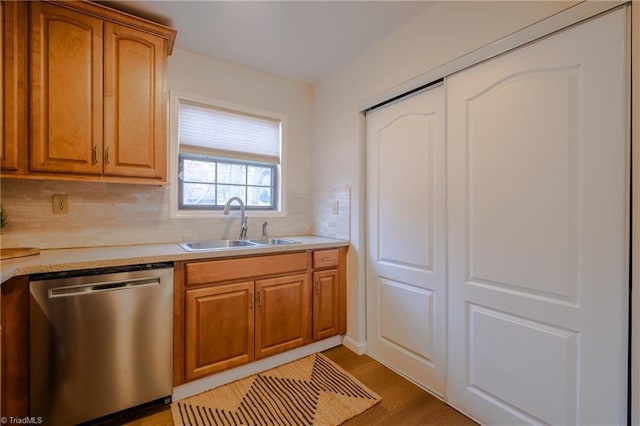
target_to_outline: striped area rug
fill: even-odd
[[[174,424],[194,426],[207,425],[292,425],[338,425],[380,402],[381,398],[322,354],[315,354],[290,363],[173,403],[171,407]]]

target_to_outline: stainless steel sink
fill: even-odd
[[[233,248],[250,247],[255,247],[258,245],[248,240],[212,240],[210,241],[194,242],[184,243],[180,243],[180,246],[184,249],[188,251],[201,251],[216,250]]]
[[[299,242],[297,241],[292,240],[283,238],[267,238],[265,239],[254,239],[248,240],[254,243],[260,245],[282,245],[299,244]]]
[[[238,248],[247,248],[263,246],[288,245],[293,244],[299,244],[299,242],[293,240],[281,238],[269,238],[265,239],[239,240],[240,239],[231,240],[215,240],[196,242],[180,243],[180,245],[184,250],[192,252],[201,251],[207,251],[227,249]]]

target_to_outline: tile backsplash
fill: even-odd
[[[36,247],[44,249],[155,243],[165,243],[236,237],[239,226],[238,216],[204,219],[169,218],[169,196],[170,186],[155,186],[86,182],[67,182],[2,179],[0,189],[0,200],[8,215],[8,223],[0,235],[0,245],[4,247]],[[313,195],[305,192],[288,192],[287,217],[268,218],[269,235],[284,236],[312,234],[338,238],[348,239],[350,195],[348,189]],[[52,198],[53,194],[69,194],[69,214],[54,215],[52,209]],[[252,218],[252,211],[248,215],[249,237],[260,237],[263,218]],[[338,214],[334,214],[333,203],[337,198],[339,207]]]
[[[169,186],[158,187],[154,186],[98,183],[14,180],[4,179],[0,191],[1,202],[8,215],[8,224],[2,231],[0,243],[5,247],[29,247],[50,248],[100,246],[148,243],[161,243],[223,238],[235,238],[239,226],[237,217],[202,219],[173,219],[169,217]],[[311,234],[311,194],[290,192],[288,196],[288,216],[280,218],[269,218],[269,232],[273,235]],[[52,194],[69,194],[69,213],[65,215],[54,215],[52,211]],[[249,213],[249,236],[259,236],[263,219],[257,218],[253,219]]]
[[[314,194],[314,200],[313,204],[314,208],[313,223],[314,234],[328,237],[349,240],[350,236],[351,193],[350,188],[336,188],[330,191],[320,192]]]

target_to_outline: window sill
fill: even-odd
[[[209,211],[197,211],[179,210],[170,212],[170,219],[219,219],[239,216],[239,210],[230,211],[229,215],[225,215],[221,210]],[[246,215],[249,219],[254,218],[264,218],[285,217],[287,212],[281,211],[271,211],[247,210]]]

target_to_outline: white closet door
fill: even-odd
[[[446,364],[446,292],[445,175],[444,116],[444,88],[440,85],[370,113],[366,116],[367,138],[367,331],[368,352],[374,357],[440,396],[444,395],[444,376]]]
[[[485,424],[626,425],[627,386],[629,185],[627,127],[626,11],[619,9],[454,75],[447,81],[449,310],[449,363],[446,394],[450,404]]]

